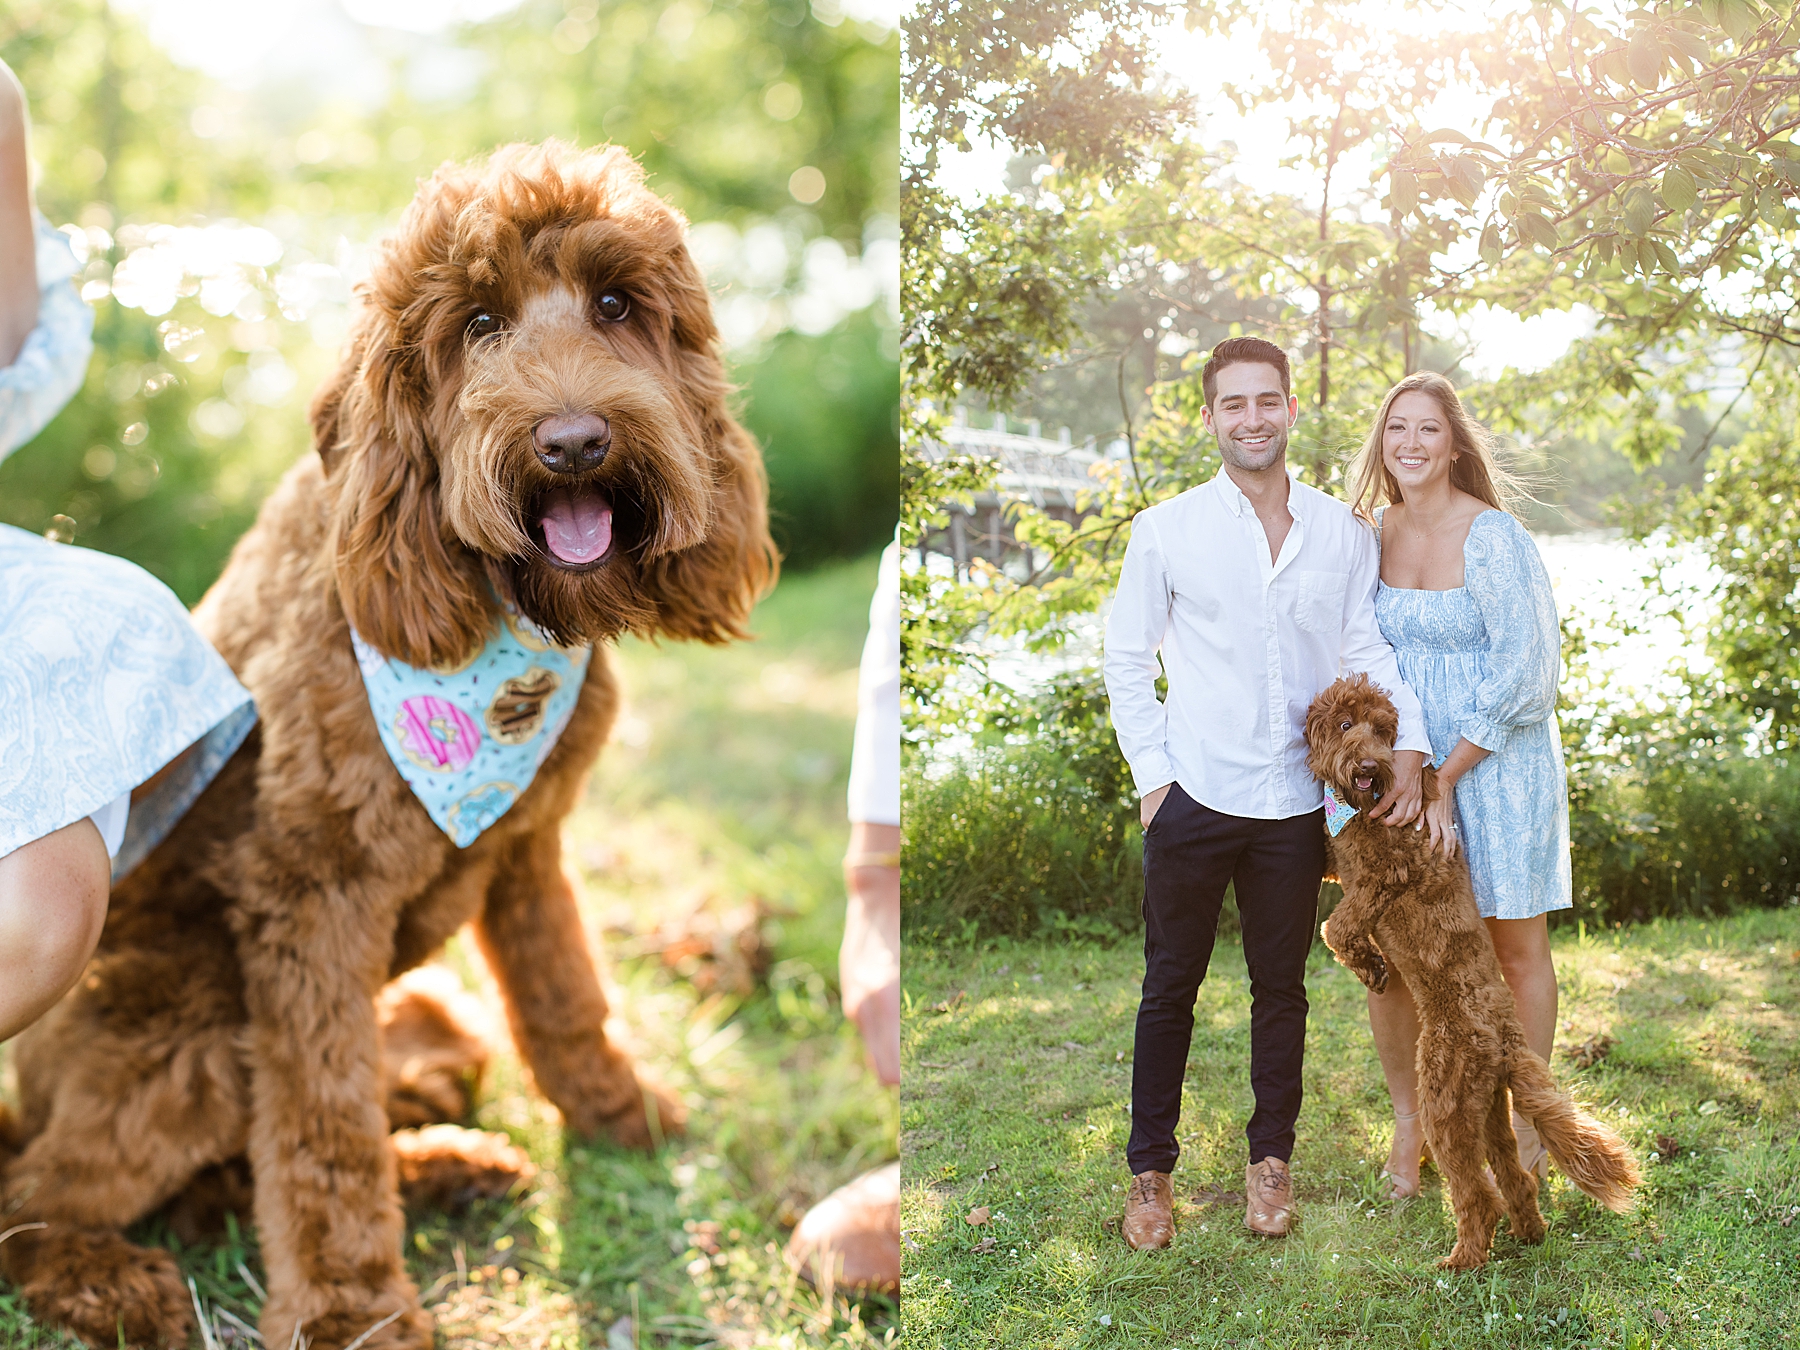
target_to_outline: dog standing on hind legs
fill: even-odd
[[[188,1290],[169,1254],[133,1245],[122,1231],[219,1165],[247,1156],[268,1290],[259,1332],[273,1350],[303,1337],[313,1350],[430,1350],[435,1332],[406,1273],[377,994],[471,921],[531,1076],[574,1133],[643,1148],[680,1123],[680,1103],[644,1079],[604,1029],[607,1008],[560,855],[561,823],[582,794],[617,708],[602,644],[626,632],[718,643],[745,636],[744,621],[775,575],[760,453],[731,415],[707,288],[685,245],[685,221],[650,190],[626,152],[507,146],[486,162],[441,168],[421,189],[363,285],[345,356],[311,406],[317,452],[288,472],[196,613],[196,622],[255,696],[260,722],[165,840],[115,888],[104,934],[84,979],[18,1043],[22,1149],[0,1178],[0,1269],[37,1316],[99,1345],[185,1346],[193,1325]],[[523,771],[486,774],[496,759]]]
[[[1508,1104],[1534,1123],[1557,1166],[1584,1192],[1615,1213],[1629,1209],[1640,1177],[1635,1159],[1617,1133],[1581,1110],[1557,1088],[1544,1061],[1530,1050],[1474,897],[1466,861],[1437,852],[1422,832],[1371,824],[1366,813],[1392,784],[1392,756],[1399,720],[1388,697],[1363,674],[1336,680],[1310,706],[1305,724],[1311,770],[1326,786],[1331,860],[1345,895],[1324,926],[1323,937],[1337,959],[1376,994],[1385,990],[1391,965],[1411,988],[1419,1016],[1418,1067],[1421,1119],[1435,1162],[1451,1194],[1458,1240],[1442,1266],[1472,1270],[1485,1264],[1502,1211],[1521,1241],[1539,1243],[1545,1234],[1536,1179],[1520,1165]],[[1426,801],[1437,798],[1435,772],[1424,771]]]

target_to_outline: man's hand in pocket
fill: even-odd
[[[1172,784],[1166,784],[1146,794],[1141,800],[1140,809],[1141,824],[1147,829],[1170,791]]]

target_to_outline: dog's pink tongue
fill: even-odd
[[[595,490],[557,489],[544,500],[541,523],[547,547],[554,556],[563,562],[578,565],[593,562],[605,554],[611,544],[612,513],[608,499]]]

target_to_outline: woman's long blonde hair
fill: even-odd
[[[1521,502],[1535,500],[1527,484],[1498,461],[1493,434],[1470,416],[1450,381],[1438,372],[1422,371],[1406,376],[1388,392],[1348,474],[1354,513],[1373,525],[1375,508],[1403,501],[1403,491],[1383,461],[1382,450],[1384,427],[1396,398],[1410,392],[1425,392],[1438,402],[1451,429],[1452,445],[1457,456],[1451,466],[1451,485],[1495,508],[1516,515]]]

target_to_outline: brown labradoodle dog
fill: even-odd
[[[0,1266],[39,1317],[102,1344],[186,1345],[190,1298],[168,1254],[134,1246],[120,1232],[216,1164],[247,1154],[269,1297],[259,1326],[267,1346],[288,1347],[298,1330],[312,1350],[428,1350],[434,1330],[401,1263],[402,1216],[384,1094],[442,1096],[428,1064],[412,1083],[386,1083],[376,997],[389,978],[420,963],[468,921],[503,992],[514,1038],[536,1081],[575,1133],[643,1147],[680,1123],[680,1105],[644,1083],[605,1030],[606,1006],[560,855],[560,823],[579,798],[615,715],[616,684],[598,650],[562,737],[510,811],[460,850],[430,819],[383,749],[350,635],[413,667],[458,668],[496,631],[503,597],[558,643],[603,643],[624,632],[717,642],[736,638],[776,572],[759,450],[731,416],[707,289],[685,245],[685,225],[619,148],[583,152],[557,144],[505,147],[484,163],[442,169],[423,185],[365,284],[345,357],[311,406],[317,452],[286,475],[195,617],[255,696],[261,724],[168,839],[116,889],[100,950],[81,984],[18,1044],[24,1149],[5,1171],[0,1230],[29,1224],[0,1246]]]
[[[1421,1025],[1417,1056],[1422,1121],[1433,1157],[1450,1190],[1457,1223],[1457,1242],[1442,1266],[1469,1270],[1485,1263],[1502,1207],[1519,1239],[1535,1244],[1545,1236],[1535,1179],[1520,1166],[1507,1101],[1534,1123],[1558,1167],[1583,1191],[1616,1213],[1630,1208],[1640,1175],[1634,1158],[1616,1133],[1577,1108],[1554,1084],[1546,1064],[1527,1047],[1513,1000],[1476,904],[1466,862],[1431,849],[1428,833],[1369,821],[1368,811],[1392,784],[1392,754],[1399,724],[1394,707],[1382,690],[1361,674],[1337,680],[1312,703],[1306,722],[1310,769],[1357,812],[1330,842],[1331,859],[1345,895],[1324,926],[1324,939],[1339,961],[1376,993],[1385,991],[1390,963],[1413,993]],[[1426,801],[1437,799],[1435,771],[1423,773]],[[1499,1183],[1499,1195],[1483,1170],[1484,1157]]]

